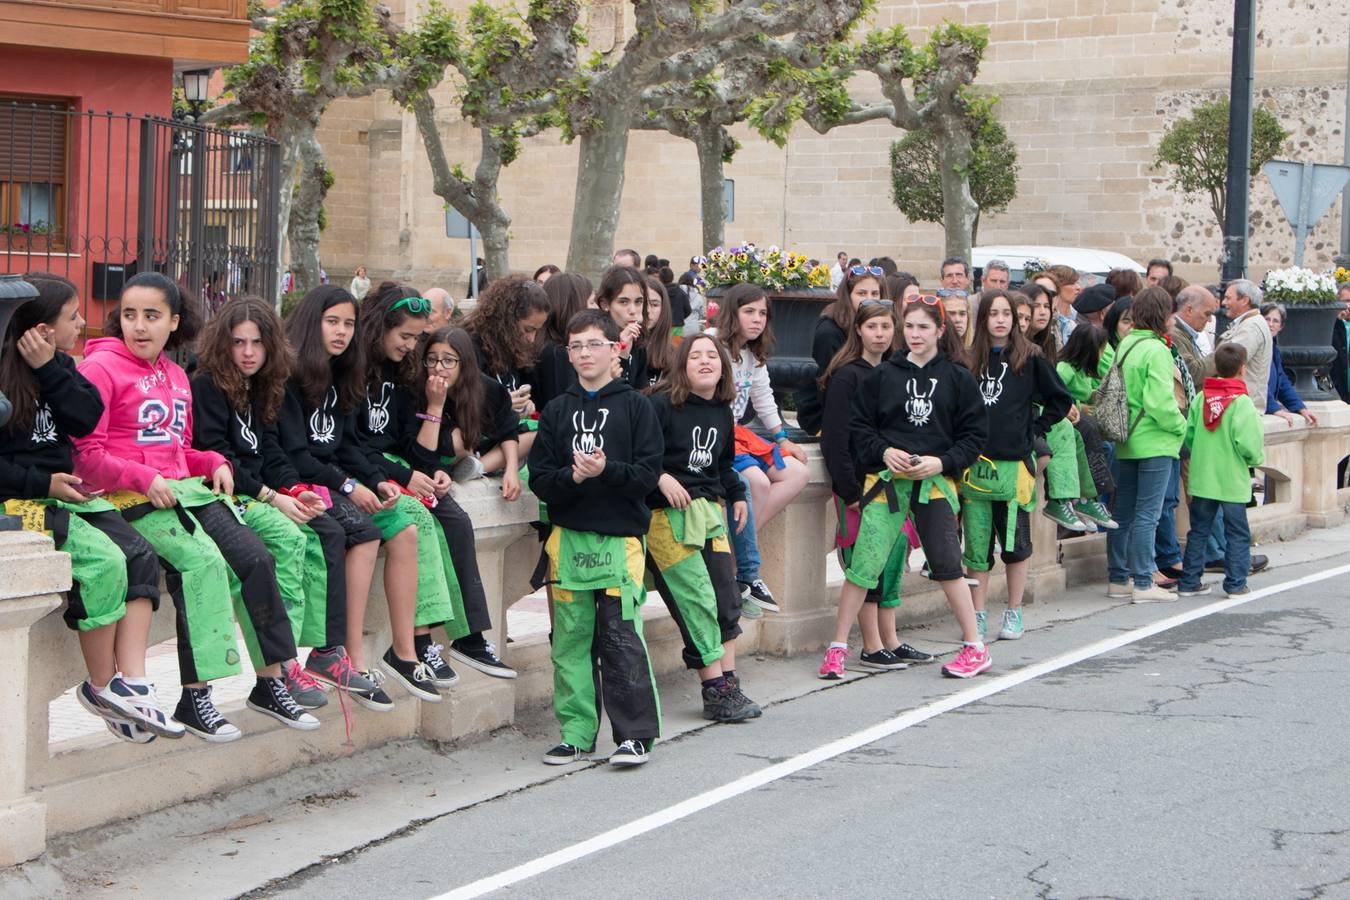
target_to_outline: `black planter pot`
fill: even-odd
[[[1338,313],[1338,306],[1288,305],[1284,325],[1277,339],[1286,369],[1290,371],[1295,390],[1304,401],[1337,400],[1335,392],[1321,390],[1314,375],[1318,371],[1326,372],[1336,356],[1330,342],[1334,323]]]

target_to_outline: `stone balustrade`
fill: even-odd
[[[44,536],[19,532],[0,533],[0,655],[8,675],[0,689],[0,795],[0,867],[39,856],[49,835],[66,834],[225,790],[355,750],[414,737],[449,743],[512,724],[517,710],[548,702],[553,684],[547,636],[541,633],[506,639],[506,607],[530,592],[527,582],[540,550],[531,522],[538,512],[533,497],[503,503],[493,482],[481,481],[457,488],[457,496],[477,524],[478,558],[489,598],[496,598],[494,639],[504,658],[520,672],[518,680],[491,679],[469,669],[440,705],[413,702],[395,688],[396,710],[383,715],[359,708],[351,712],[350,735],[336,694],[318,714],[324,726],[315,732],[296,732],[253,713],[225,707],[246,732],[241,742],[214,746],[191,737],[136,746],[119,742],[104,733],[49,743],[49,705],[84,676],[77,642],[60,617],[61,593],[70,582],[69,559]],[[760,535],[764,576],[783,606],[783,613],[745,621],[740,653],[793,654],[821,648],[832,632],[838,584],[826,582],[835,524],[823,464],[812,447],[810,486]],[[1255,536],[1267,540],[1342,522],[1350,505],[1350,490],[1338,487],[1338,468],[1350,453],[1350,405],[1313,404],[1323,423],[1316,430],[1266,417],[1268,490],[1250,516]],[[1033,537],[1036,547],[1026,601],[1104,579],[1104,539],[1098,534],[1057,541],[1053,523],[1035,515]],[[902,625],[945,616],[946,604],[935,584],[912,572],[906,576]],[[681,668],[679,634],[669,617],[659,616],[646,622],[654,668],[665,673]],[[369,606],[366,650],[371,659],[388,644],[387,613],[377,597]],[[155,618],[152,642],[173,637],[173,609],[167,598]],[[997,577],[990,586],[996,600],[1005,587]],[[1179,510],[1178,530],[1185,535],[1185,504]]]

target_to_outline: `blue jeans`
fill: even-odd
[[[1176,531],[1175,511],[1180,499],[1181,460],[1172,460],[1172,468],[1155,537],[1155,553],[1156,563],[1159,568],[1180,565],[1183,558]]]
[[[1205,561],[1225,560],[1227,552],[1227,539],[1224,524],[1225,515],[1222,505],[1216,515],[1214,526],[1210,531],[1206,545]],[[1245,521],[1245,505],[1244,508],[1244,523]]]
[[[1154,541],[1174,460],[1168,457],[1152,457],[1141,459],[1119,459],[1114,516],[1121,527],[1107,532],[1108,554],[1108,574],[1111,582],[1119,584],[1132,579],[1136,588],[1145,589],[1151,585],[1154,568]]]
[[[1223,587],[1226,592],[1231,593],[1245,586],[1250,566],[1250,533],[1244,504],[1194,497],[1190,501],[1190,529],[1187,537],[1182,579],[1178,588],[1192,591],[1200,586],[1207,555],[1207,538],[1217,529],[1225,533],[1227,549],[1223,557],[1225,573]]]
[[[738,582],[749,583],[760,577],[761,558],[758,550],[752,503],[749,486],[745,478],[738,474],[745,488],[745,496],[747,507],[747,522],[743,531],[737,535],[737,526],[732,514],[731,505],[727,506],[727,515],[733,550],[736,562],[736,578]]]

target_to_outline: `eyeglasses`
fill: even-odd
[[[413,297],[399,300],[392,304],[390,308],[391,312],[402,307],[407,309],[411,313],[416,314],[430,313],[433,307],[432,301],[426,298],[420,297]]]
[[[945,310],[937,295],[919,295],[903,301],[907,305],[918,303],[922,303],[927,306],[938,308],[941,320],[945,323]]]
[[[878,306],[888,308],[893,308],[894,304],[892,300],[888,299],[869,299],[859,302],[859,308],[874,306]]]
[[[572,354],[580,354],[584,351],[588,351],[593,354],[598,353],[607,348],[613,346],[614,342],[610,341],[594,340],[568,343],[567,348],[568,352]]]
[[[424,358],[424,364],[427,369],[431,369],[442,368],[448,370],[456,369],[460,363],[460,359],[455,356],[439,356],[429,355]]]
[[[884,270],[878,266],[864,266],[860,265],[851,267],[849,271],[852,276],[859,276],[870,275],[880,277],[884,277]]]

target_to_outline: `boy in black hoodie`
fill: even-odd
[[[561,726],[562,742],[545,753],[544,763],[560,765],[583,759],[593,750],[599,726],[600,690],[607,705],[617,747],[609,762],[624,765],[642,764],[660,729],[659,703],[643,637],[640,607],[644,599],[644,539],[651,517],[644,500],[656,487],[662,469],[663,437],[650,402],[611,375],[619,333],[611,317],[589,309],[576,315],[568,325],[568,353],[580,381],[545,407],[530,461],[532,490],[548,505],[553,529],[545,545],[553,591],[554,710]]]

